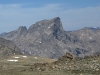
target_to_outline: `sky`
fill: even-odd
[[[13,31],[14,30],[18,28],[20,26],[26,26],[28,28],[33,24],[34,24],[38,21],[40,21],[46,19],[48,20],[56,17],[60,17],[60,18],[62,22],[63,28],[67,31],[71,31],[81,29],[85,27],[100,27],[100,0],[0,0],[0,33]]]

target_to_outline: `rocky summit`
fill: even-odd
[[[6,39],[9,40],[13,41],[19,48],[22,52],[24,54],[26,54],[38,56],[52,58],[57,58],[62,56],[68,52],[72,54],[74,56],[72,57],[80,56],[78,57],[82,57],[89,55],[94,55],[99,53],[100,51],[100,28],[96,28],[86,27],[82,29],[74,31],[65,31],[62,26],[62,24],[59,17],[55,17],[57,18],[54,18],[50,20],[44,20],[37,22],[29,27],[29,29],[28,29],[24,26],[19,27],[18,29],[2,35],[1,37]]]

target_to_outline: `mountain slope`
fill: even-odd
[[[72,54],[74,55],[72,56],[77,56],[84,57],[84,55],[89,55],[98,54],[96,53],[100,52],[100,39],[99,41],[100,35],[100,29],[98,28],[87,28],[87,27],[80,30],[74,31],[73,32],[69,31],[65,31],[62,26],[62,24],[59,17],[56,17],[56,18],[49,20],[44,20],[37,22],[29,27],[29,29],[28,29],[24,26],[19,27],[18,29],[11,32],[7,33],[4,35],[2,37],[8,40],[10,40],[14,42],[21,50],[23,53],[24,54],[34,55],[39,56],[53,58],[57,58],[64,55],[67,51],[68,52]]]
[[[7,56],[13,55],[16,54],[22,54],[19,48],[15,45],[14,44],[14,43],[8,40],[6,40],[2,38],[0,38],[0,58]]]

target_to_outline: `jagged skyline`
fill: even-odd
[[[86,54],[86,56],[89,55],[98,54],[100,51],[100,38],[99,40],[100,36],[100,28],[94,28],[86,27],[82,29],[75,31],[66,31],[63,29],[61,21],[59,17],[55,17],[57,18],[54,18],[50,20],[44,20],[37,22],[29,27],[28,30],[26,27],[22,26],[21,26],[16,30],[10,32],[2,35],[0,37],[4,38],[5,39],[13,41],[21,51],[23,54],[27,54],[37,56],[52,58],[57,58],[63,55],[67,52],[71,53],[74,56],[84,57]]]
[[[0,3],[0,26],[1,30],[0,28],[0,33],[4,32],[8,32],[16,29],[20,26],[26,26],[27,28],[33,24],[35,24],[35,22],[40,21],[46,19],[50,19],[58,16],[59,18],[60,16],[63,26],[63,28],[68,31],[71,30],[76,30],[80,29],[84,27],[99,27],[100,25],[100,13],[99,15],[100,11],[100,0],[87,0],[89,1],[85,0],[80,0],[82,1],[78,0],[77,1],[69,0],[56,0],[52,1],[42,0],[44,1],[36,0],[37,1],[31,0],[23,0],[25,1],[19,0],[13,0],[13,1],[11,0],[7,1],[1,0]]]

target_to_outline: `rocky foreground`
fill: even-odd
[[[78,58],[80,57],[73,58],[73,57],[70,53],[66,53],[66,55],[64,55],[64,56],[60,58],[56,61],[52,63],[36,63],[28,69],[21,70],[23,71],[27,71],[25,72],[32,71],[34,72],[35,71],[47,72],[45,71],[49,72],[47,71],[62,71],[66,72],[66,74],[70,72],[72,74],[77,75],[78,74],[83,75],[87,75],[87,74],[90,75],[99,75],[100,73],[100,54],[99,54],[96,56],[87,56],[83,58]],[[84,74],[85,72],[86,74]]]

